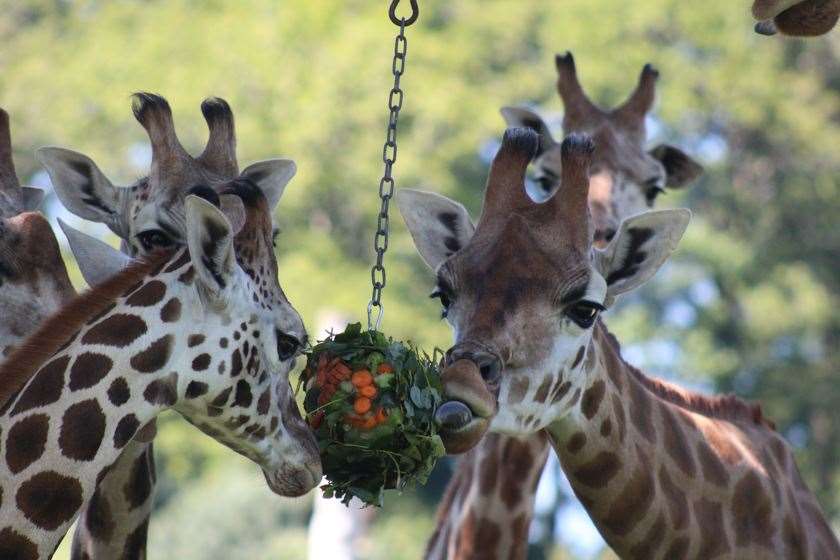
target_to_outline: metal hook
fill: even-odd
[[[410,0],[411,14],[408,19],[402,18],[398,18],[396,14],[396,9],[401,0],[392,0],[389,10],[389,18],[395,25],[407,27],[414,23],[417,19],[419,15],[419,10],[417,0]]]

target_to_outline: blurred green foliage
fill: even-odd
[[[408,30],[408,58],[396,177],[398,186],[430,189],[458,199],[477,215],[487,166],[486,155],[504,128],[498,108],[525,102],[556,118],[562,107],[554,91],[553,53],[573,50],[585,87],[599,103],[614,104],[630,91],[643,64],[650,61],[661,70],[656,136],[682,146],[707,164],[707,176],[685,192],[668,195],[662,204],[691,207],[696,216],[671,267],[608,318],[634,362],[656,373],[763,401],[766,413],[792,441],[806,479],[835,520],[840,512],[840,359],[840,228],[836,227],[840,209],[840,41],[837,33],[808,42],[754,35],[747,1],[496,0],[421,0],[421,21]],[[212,94],[228,99],[236,113],[241,163],[277,156],[292,156],[300,166],[279,210],[281,281],[312,330],[326,311],[360,319],[368,297],[372,234],[395,28],[388,22],[384,3],[362,0],[214,1],[0,0],[0,102],[11,114],[19,170],[24,177],[37,171],[32,148],[51,143],[88,153],[112,179],[125,184],[144,173],[132,155],[147,141],[129,111],[128,95],[135,90],[158,91],[170,99],[183,143],[197,153],[207,134],[198,109],[201,99]],[[309,501],[278,500],[263,489],[258,471],[174,418],[164,422],[157,445],[162,474],[159,511],[152,526],[151,558],[301,558]],[[387,332],[428,346],[445,346],[450,336],[434,303],[425,298],[432,282],[399,219],[395,215],[385,297]],[[430,501],[391,497],[364,554],[370,558],[417,558],[433,522]],[[569,557],[556,548],[552,558]]]

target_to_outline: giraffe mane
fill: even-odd
[[[108,306],[143,279],[155,268],[164,264],[172,256],[173,252],[161,252],[142,260],[136,261],[110,278],[76,296],[43,322],[37,330],[29,336],[0,365],[0,411],[3,411],[30,379],[35,375],[42,365],[65,345],[88,321],[107,310]]]
[[[760,404],[749,402],[733,394],[711,396],[688,390],[666,381],[648,376],[640,370],[621,360],[636,380],[640,382],[644,388],[664,400],[681,408],[715,419],[749,423],[775,430],[775,423],[764,416]],[[620,357],[620,344],[614,335],[604,327],[607,340]]]

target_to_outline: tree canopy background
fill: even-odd
[[[426,188],[459,199],[477,216],[489,160],[505,126],[497,109],[510,104],[531,104],[559,128],[562,106],[555,92],[554,53],[573,51],[584,86],[598,103],[614,105],[630,92],[644,63],[652,62],[661,72],[650,140],[674,142],[704,163],[707,175],[689,189],[660,198],[659,206],[689,206],[695,215],[679,251],[654,282],[608,315],[607,321],[623,342],[627,359],[650,372],[707,390],[728,391],[763,402],[765,412],[794,446],[804,477],[836,524],[840,516],[840,315],[836,311],[840,302],[840,186],[840,33],[808,41],[754,35],[748,1],[496,0],[420,0],[421,17],[408,31],[408,57],[396,172],[398,187]],[[159,92],[170,100],[183,144],[196,153],[207,139],[198,104],[210,94],[228,99],[236,114],[241,164],[279,155],[295,158],[300,171],[287,190],[278,213],[281,282],[312,331],[336,318],[361,319],[369,294],[369,274],[395,27],[387,20],[385,3],[364,0],[203,1],[0,0],[0,104],[10,112],[20,176],[43,185],[33,148],[48,144],[70,147],[91,156],[113,181],[126,185],[146,171],[150,157],[144,132],[130,114],[128,94],[140,90]],[[172,416],[165,421],[156,445],[161,480],[149,554],[154,558],[302,558],[310,500],[282,500],[270,494],[255,468]],[[432,282],[395,210],[385,296],[385,330],[428,347],[447,345],[450,334],[429,294]],[[443,468],[436,484],[416,495],[391,496],[362,555],[367,558],[417,559],[433,524],[433,510],[447,472]],[[532,531],[533,557],[571,558],[576,552],[553,507],[570,503],[561,490]]]

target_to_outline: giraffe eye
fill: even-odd
[[[580,301],[568,307],[563,313],[576,324],[582,328],[588,328],[593,325],[600,311],[606,309],[600,304],[589,301]]]
[[[666,192],[661,184],[661,180],[655,177],[650,179],[645,182],[645,195],[646,199],[649,204],[653,204],[654,201],[659,194],[663,194]]]
[[[546,193],[550,193],[554,186],[556,182],[554,178],[544,175],[536,179],[538,183],[539,183],[541,187]]]
[[[440,288],[436,288],[430,295],[429,297],[434,299],[435,298],[439,299],[443,308],[442,314],[442,318],[446,318],[448,314],[449,308],[451,304],[451,299],[449,295],[445,291]]]
[[[295,355],[303,346],[302,342],[293,336],[284,333],[278,330],[276,331],[278,355],[281,361],[285,361],[295,356]]]
[[[137,234],[136,237],[145,250],[148,251],[159,248],[167,248],[172,246],[174,242],[167,234],[160,230],[148,230]]]

